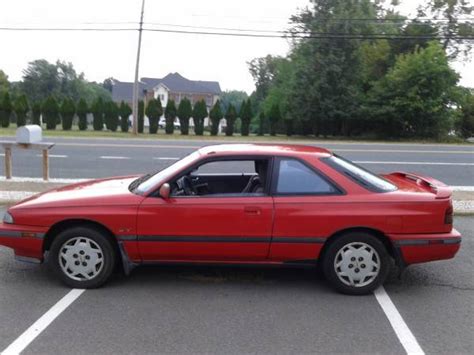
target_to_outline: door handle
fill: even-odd
[[[244,207],[244,212],[249,215],[260,215],[261,213],[261,209],[258,207],[253,207],[248,206],[250,207]]]

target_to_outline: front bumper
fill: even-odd
[[[41,262],[43,258],[43,244],[45,233],[47,232],[46,228],[0,223],[0,246],[4,246],[13,249],[17,259],[24,261],[37,262]]]
[[[440,260],[450,259],[454,257],[460,248],[462,236],[457,230],[453,229],[450,233],[428,234],[399,234],[389,235],[389,237],[392,241],[394,246],[398,249],[405,264],[412,264]]]

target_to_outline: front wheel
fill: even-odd
[[[75,288],[97,288],[106,282],[112,273],[115,265],[116,255],[113,247],[108,238],[96,229],[83,227],[74,227],[60,233],[55,239],[51,247],[48,261],[53,270],[66,285]]]
[[[326,252],[323,262],[324,273],[328,281],[339,291],[346,294],[357,295],[367,294],[371,292],[384,282],[388,274],[390,265],[390,258],[383,243],[375,237],[369,234],[363,233],[349,233],[339,238],[331,244]]]

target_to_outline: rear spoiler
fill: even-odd
[[[420,175],[415,173],[401,172],[395,172],[388,175],[392,176],[412,180],[418,185],[424,186],[429,188],[436,195],[436,199],[445,199],[451,197],[452,193],[452,189],[448,186],[442,182],[431,177]]]

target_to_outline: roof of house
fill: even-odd
[[[134,83],[129,82],[125,82],[115,81],[112,87],[112,100],[116,102],[124,101],[127,102],[131,102],[133,97],[133,87]],[[146,84],[142,82],[139,82],[139,99],[143,99],[144,95],[144,89],[146,88]]]
[[[207,94],[219,95],[221,93],[221,89],[219,83],[215,81],[194,81],[185,78],[178,73],[171,73],[161,79],[146,77],[141,78],[139,85],[139,99],[144,99],[144,91],[152,91],[160,84],[162,84],[172,92]],[[124,101],[131,102],[133,95],[133,83],[129,82],[125,82],[115,81],[112,87],[112,99],[116,102]]]
[[[146,83],[148,91],[153,89],[160,84],[162,84],[171,91],[175,92],[192,93],[197,93],[220,94],[221,90],[219,83],[215,81],[196,81],[185,78],[178,73],[171,73],[161,79],[151,78],[141,78],[142,82]]]

